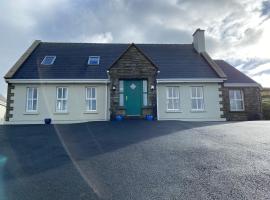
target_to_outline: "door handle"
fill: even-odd
[[[126,102],[128,100],[128,96],[126,96]]]

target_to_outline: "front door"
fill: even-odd
[[[140,80],[124,80],[124,98],[125,102],[126,114],[128,116],[139,116],[141,115],[142,97],[142,81]]]

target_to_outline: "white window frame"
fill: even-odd
[[[86,107],[86,111],[89,112],[97,112],[97,88],[92,86],[90,87],[86,87],[85,90],[85,95]],[[88,89],[90,89],[91,91],[92,94],[92,90],[93,88],[95,91],[95,97],[88,97]],[[96,107],[95,109],[91,108],[93,107],[92,105],[93,103],[92,102],[95,101],[96,103]],[[91,102],[91,103],[90,105],[89,102]],[[88,106],[91,105],[90,107]]]
[[[100,56],[89,56],[88,61],[88,65],[99,65],[100,63]],[[91,64],[90,62],[92,58],[98,58],[98,63],[96,64]]]
[[[53,65],[56,58],[56,56],[48,55],[49,56],[45,56],[42,61],[41,64],[44,65]],[[49,57],[53,57],[53,59],[51,63],[47,64],[45,62],[46,58],[48,58]]]
[[[236,112],[239,111],[245,111],[244,95],[243,90],[239,89],[229,89],[229,95],[230,111]],[[235,102],[238,101],[242,101],[243,108],[237,108],[237,103],[235,103]],[[241,97],[242,98],[238,99],[236,97],[236,91],[240,91]],[[234,102],[235,104],[236,109],[232,109],[232,105],[231,107],[232,101]],[[230,97],[230,93],[231,91],[234,92],[233,95],[234,98],[232,99]]]
[[[204,87],[202,86],[191,86],[191,90],[190,91],[191,93],[191,111],[198,112],[205,111],[204,93]],[[192,89],[195,88],[196,88],[196,96],[194,97],[193,98]],[[193,107],[192,103],[192,100],[195,100],[196,102],[196,108],[193,108],[192,105]],[[199,106],[198,100],[202,100],[202,108],[198,108]],[[202,96],[198,96],[198,90],[200,87]]]
[[[167,107],[167,112],[179,112],[181,111],[181,107],[180,92],[180,87],[178,86],[167,86],[166,89],[166,98],[167,104],[166,109]],[[178,92],[178,96],[174,97],[169,97],[169,88],[173,88],[177,90]],[[171,110],[169,107],[169,100],[174,100],[172,101],[178,100],[179,102],[179,108],[174,108],[174,102]]]
[[[27,87],[26,94],[26,112],[33,113],[38,112],[38,88],[36,87]],[[29,97],[29,90],[31,89],[35,89],[37,93],[37,97],[35,99],[34,97],[34,93],[31,94],[31,97]],[[36,109],[31,109],[29,109],[28,105],[28,101],[31,101],[32,107],[33,108],[34,102],[35,100],[36,102]]]
[[[61,87],[56,87],[56,112],[59,113],[64,113],[68,112],[68,87],[64,87],[65,86]],[[66,102],[66,109],[64,110],[59,110],[58,107],[58,101],[61,101],[62,104],[65,100]],[[63,95],[63,90],[66,89],[66,97],[63,97],[59,98],[58,95],[59,89],[62,89],[62,93]]]

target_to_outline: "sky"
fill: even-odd
[[[270,0],[203,0],[110,0],[68,0],[0,0],[0,11],[1,15],[0,22],[0,94],[6,95],[6,84],[3,77],[6,73],[30,45],[36,39],[49,42],[99,42],[106,43],[110,42],[117,43],[192,43],[192,33],[198,28],[204,29],[206,38],[206,49],[212,58],[225,60],[258,82],[264,87],[270,87]]]

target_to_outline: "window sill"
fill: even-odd
[[[39,112],[25,112],[24,115],[39,115]]]
[[[239,113],[237,112],[242,113],[246,111],[244,110],[230,110],[229,112],[235,113]]]
[[[192,110],[189,112],[196,113],[202,113],[207,111],[205,110]]]
[[[59,115],[66,115],[70,113],[68,112],[54,112],[54,114]]]
[[[182,111],[180,110],[166,110],[166,113],[182,113]]]
[[[96,111],[85,111],[84,114],[98,114],[98,112]]]

